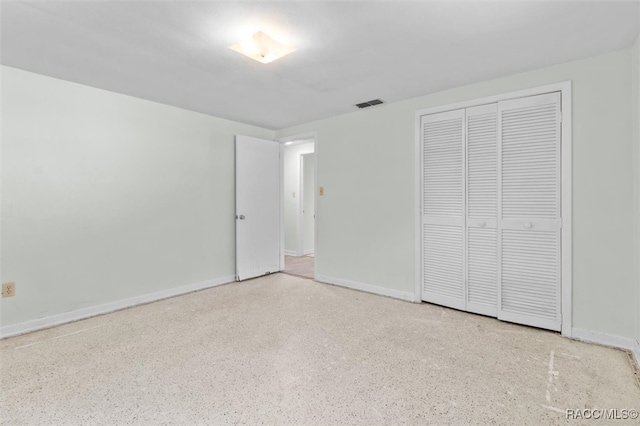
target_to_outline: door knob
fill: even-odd
[[[527,221],[524,225],[525,228],[530,229],[532,226],[532,224],[528,222]]]
[[[486,222],[485,221],[481,221],[477,224],[481,227],[485,227],[486,226]]]
[[[238,219],[243,220],[245,219],[245,216],[244,215],[240,215],[235,217]]]

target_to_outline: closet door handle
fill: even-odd
[[[486,226],[486,222],[485,221],[481,221],[477,224],[481,227],[485,227]]]
[[[528,222],[526,222],[525,224],[524,222],[524,226],[527,230],[528,229],[532,228],[532,224]]]

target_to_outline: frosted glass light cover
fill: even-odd
[[[262,63],[270,63],[296,50],[296,49],[282,44],[273,39],[263,32],[259,31],[250,38],[228,47],[231,49]]]

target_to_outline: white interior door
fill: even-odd
[[[302,180],[301,187],[302,217],[302,225],[301,229],[303,253],[306,255],[314,252],[315,208],[315,154],[311,153],[301,155],[301,176]]]
[[[497,153],[498,138],[497,103],[494,103],[466,109],[467,145],[467,218],[466,222],[467,242],[467,291],[466,298],[468,311],[491,316],[497,316],[497,185],[498,176]]]
[[[498,236],[498,256],[500,263],[498,282],[499,287],[498,319],[555,330],[561,330],[561,159],[560,155],[561,125],[560,93],[552,93],[506,101],[498,102],[499,163]]]
[[[465,110],[457,110],[422,117],[421,125],[422,139],[422,200],[422,257],[423,261],[422,282],[422,300],[460,309],[465,309],[465,234],[464,230],[465,200]]]
[[[238,281],[280,271],[280,146],[277,142],[237,135],[235,143],[236,153],[236,274]]]

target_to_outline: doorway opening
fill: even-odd
[[[315,207],[316,169],[315,138],[307,138],[285,141],[282,146],[283,186],[283,221],[284,273],[310,279],[314,279],[315,263]]]

